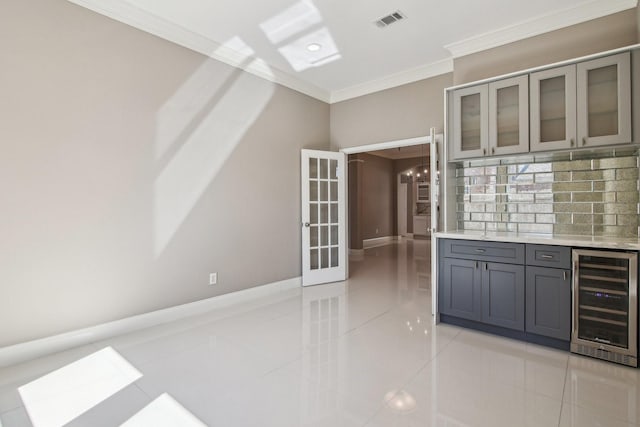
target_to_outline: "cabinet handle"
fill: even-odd
[[[485,249],[479,248],[474,250],[479,253],[484,253],[485,251]]]
[[[567,272],[565,271],[563,271],[563,280],[566,281],[567,279]]]
[[[479,266],[479,262],[477,261],[475,261],[475,268],[477,269]]]
[[[483,148],[483,155],[486,155],[486,150],[487,149]]]
[[[485,270],[488,270],[488,263],[485,263]]]
[[[587,141],[587,139],[588,138],[584,137],[582,139],[582,144],[583,146],[586,145]]]
[[[572,148],[575,144],[575,142],[573,138],[571,138],[570,141],[570,145]]]
[[[546,259],[552,259],[554,258],[553,255],[545,254],[540,255],[541,258]]]
[[[495,147],[492,147],[491,151],[493,155],[494,153],[495,155]]]

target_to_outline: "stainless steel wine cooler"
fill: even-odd
[[[574,249],[572,253],[573,259],[573,321],[571,345],[572,352],[627,365],[637,367],[637,253]]]

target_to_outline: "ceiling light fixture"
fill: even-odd
[[[316,52],[320,50],[322,46],[320,44],[316,43],[312,43],[308,45],[307,45],[306,49],[311,52]]]

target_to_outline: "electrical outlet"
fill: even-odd
[[[209,285],[213,285],[217,284],[217,273],[210,273],[209,280]]]

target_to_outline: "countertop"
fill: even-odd
[[[484,232],[465,230],[461,231],[440,232],[434,233],[434,237],[438,238],[459,239],[486,241],[491,241],[538,244],[596,248],[611,249],[640,250],[640,238],[626,238],[599,236],[567,235],[559,235],[528,233],[504,232]]]

